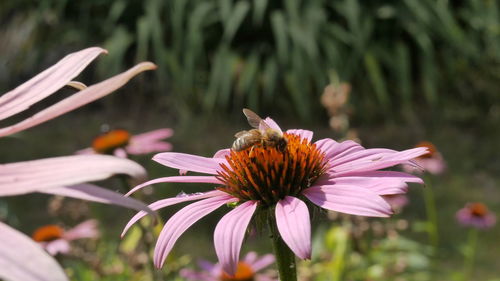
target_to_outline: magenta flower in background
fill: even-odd
[[[69,253],[71,249],[70,242],[74,240],[89,238],[97,238],[100,234],[97,225],[98,225],[97,221],[92,219],[81,223],[71,229],[65,230],[59,226],[55,225],[45,225],[35,230],[32,235],[33,240],[37,242],[50,254],[54,256],[58,254],[58,253],[65,254]]]
[[[92,147],[77,151],[77,154],[112,154],[118,157],[126,158],[128,154],[137,155],[168,151],[172,149],[171,143],[163,141],[163,140],[172,136],[173,134],[173,130],[169,128],[163,128],[136,135],[131,135],[127,130],[119,129],[111,130],[95,138],[92,143]]]
[[[155,155],[152,159],[163,165],[183,171],[188,171],[209,174],[205,176],[177,176],[154,179],[132,189],[129,194],[145,186],[162,182],[180,182],[207,183],[216,185],[216,190],[160,200],[151,204],[150,209],[157,210],[177,203],[200,200],[181,209],[168,220],[160,234],[155,248],[154,259],[156,267],[161,267],[170,251],[181,234],[197,221],[222,206],[228,204],[236,207],[227,213],[217,224],[214,234],[214,243],[217,256],[224,271],[231,275],[235,273],[238,265],[240,249],[249,223],[256,212],[263,212],[274,221],[282,239],[298,258],[307,259],[311,258],[311,232],[310,215],[307,204],[338,212],[363,216],[388,217],[392,212],[391,206],[383,199],[383,195],[406,193],[408,182],[423,183],[420,178],[401,172],[380,170],[403,163],[427,153],[427,148],[415,148],[399,152],[388,149],[366,149],[354,141],[337,142],[331,139],[322,139],[312,143],[313,132],[306,130],[289,130],[283,133],[280,127],[270,118],[266,118],[260,125],[262,134],[270,128],[282,134],[287,142],[285,147],[255,145],[240,151],[225,149],[218,152],[211,158],[179,153],[168,152]],[[129,221],[124,230],[123,234],[146,213],[141,211]]]
[[[491,212],[489,210],[485,204],[477,202],[469,203],[463,208],[456,212],[456,217],[457,221],[464,226],[468,227],[472,227],[480,229],[485,229],[490,228],[494,226],[496,222],[496,216]]]
[[[77,155],[51,158],[13,163],[0,164],[0,196],[10,196],[35,192],[55,194],[142,210],[152,213],[150,209],[141,202],[131,198],[126,198],[121,194],[90,184],[82,184],[83,182],[101,180],[116,174],[124,174],[136,179],[144,179],[147,173],[140,165],[130,160],[104,155]],[[88,87],[81,83],[71,80],[99,55],[108,52],[100,47],[92,47],[68,55],[57,63],[16,88],[0,96],[0,120],[4,120],[25,110],[67,85],[76,88],[78,92],[44,109],[30,117],[15,124],[0,129],[0,137],[11,135],[40,124],[110,94],[128,82],[131,78],[144,71],[155,69],[155,65],[149,62],[143,62],[128,70],[106,80]],[[60,281],[68,279],[56,261],[27,236],[0,221],[0,279],[30,281],[35,280]]]
[[[447,168],[446,163],[441,153],[437,150],[436,146],[432,143],[427,141],[422,141],[415,146],[418,147],[423,147],[428,149],[428,153],[419,157],[418,157],[413,160],[419,167],[415,167],[411,165],[403,165],[404,170],[407,172],[421,173],[421,169],[431,174],[435,175],[439,175],[445,172]]]
[[[272,264],[275,260],[274,255],[268,254],[260,257],[254,252],[249,252],[238,264],[234,276],[230,276],[223,271],[221,265],[218,263],[214,264],[207,261],[200,261],[199,266],[203,271],[197,271],[190,269],[184,269],[180,271],[180,276],[190,281],[243,281],[247,280],[260,281],[278,281],[278,279],[269,274],[261,273],[259,274],[258,272]]]

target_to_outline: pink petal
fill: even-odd
[[[400,172],[390,171],[372,171],[370,172],[354,173],[347,176],[342,176],[338,177],[330,176],[324,179],[319,179],[314,185],[331,185],[336,184],[344,186],[351,186],[354,188],[360,187],[369,189],[380,195],[400,194],[407,192],[407,183],[410,182],[423,184],[422,179],[412,175]]]
[[[222,217],[215,229],[214,236],[214,243],[217,256],[222,267],[225,272],[232,276],[236,273],[242,243],[249,223],[256,209],[257,205],[257,201],[247,201],[234,209]]]
[[[68,55],[57,63],[16,88],[0,97],[0,120],[4,119],[27,109],[35,103],[49,96],[64,86],[80,73],[91,62],[99,55],[108,51],[97,47],[92,47]]]
[[[145,143],[157,141],[165,139],[171,137],[173,134],[173,130],[169,128],[161,128],[163,129],[159,129],[140,134],[136,135],[131,138],[131,142],[141,143]]]
[[[178,238],[192,225],[200,219],[214,211],[221,206],[225,204],[238,201],[238,199],[227,195],[223,195],[202,200],[191,204],[181,209],[168,220],[164,226],[159,236],[155,249],[154,263],[157,268],[161,268]]]
[[[142,188],[153,184],[159,183],[176,182],[199,183],[206,183],[221,184],[223,183],[214,176],[172,176],[170,177],[166,177],[154,179],[141,184],[135,187],[125,194],[125,196],[128,196]]]
[[[47,189],[63,186],[76,184],[84,182],[101,180],[116,174],[123,174],[128,175],[138,180],[144,179],[146,174],[145,170],[138,164],[130,160],[106,155],[73,155],[68,156],[49,158],[29,161],[4,164],[0,165],[0,196],[7,196],[23,194],[36,191],[37,192]]]
[[[58,195],[80,199],[107,204],[116,205],[140,211],[145,211],[154,216],[154,212],[145,204],[135,199],[127,197],[120,193],[116,192],[97,186],[90,184],[79,184],[77,185],[69,186],[57,187],[41,190],[38,192],[44,193]]]
[[[166,207],[172,205],[184,202],[202,199],[216,197],[226,196],[227,194],[221,191],[216,190],[203,193],[197,194],[181,195],[176,197],[160,200],[153,203],[148,206],[151,210],[155,211]],[[148,214],[144,211],[140,211],[129,221],[122,232],[121,236],[123,237],[130,227],[140,219]]]
[[[297,129],[291,129],[286,131],[287,133],[297,135],[308,140],[310,143],[313,137],[313,132],[309,130]]]
[[[299,199],[291,196],[287,196],[276,204],[275,214],[277,226],[282,239],[297,256],[302,259],[311,259],[311,227],[309,215],[309,212],[305,203]]]
[[[99,83],[92,85],[85,89],[37,113],[31,117],[11,126],[0,129],[0,137],[16,133],[42,123],[87,104],[111,93],[124,85],[132,78],[142,72],[155,69],[155,65],[149,62],[143,62],[124,72]]]
[[[113,155],[120,158],[127,158],[127,151],[122,148],[118,148],[114,151]]]
[[[222,158],[224,159],[225,157],[230,155],[230,149],[220,149],[222,150],[218,150],[214,155],[213,158]]]
[[[280,132],[282,132],[282,131],[278,124],[272,119],[268,117],[264,119],[264,122],[271,128]],[[261,126],[259,126],[260,131],[261,130],[264,130],[265,128]]]
[[[331,160],[335,160],[349,154],[354,152],[366,149],[359,144],[355,142],[350,140],[339,143],[331,139],[322,139],[315,142],[318,148],[325,153],[325,157]]]
[[[398,152],[383,152],[381,153],[376,150],[369,150],[375,153],[371,155],[364,155],[363,157],[356,159],[351,162],[347,162],[339,165],[333,164],[331,170],[335,176],[347,175],[353,173],[365,172],[382,169],[403,163],[407,162],[407,161],[427,153],[427,149],[420,147]]]
[[[392,212],[391,206],[381,197],[371,190],[364,188],[353,188],[352,186],[330,185],[326,185],[322,186],[315,186],[305,189],[302,194],[315,204],[323,208],[339,212],[356,215],[382,217],[388,217]]]
[[[249,262],[246,258],[245,261],[250,264],[254,272],[260,271],[261,270],[269,266],[275,262],[275,258],[274,255],[270,254],[268,254],[261,257],[254,261]]]
[[[98,224],[97,220],[93,219],[89,219],[64,232],[63,235],[64,239],[69,240],[73,240],[87,238],[97,238],[99,235]]]
[[[168,152],[156,154],[153,158],[153,160],[165,166],[177,169],[210,174],[217,174],[217,171],[221,170],[220,164],[228,162],[224,159],[218,158],[210,158],[187,154],[182,153]]]
[[[43,242],[42,246],[50,255],[54,256],[60,253],[65,254],[69,253],[71,248],[69,242],[66,240],[62,239],[59,239],[48,242]]]
[[[59,264],[35,242],[31,238],[1,222],[0,223],[0,278],[8,280],[39,281],[67,281],[68,279]]]
[[[168,151],[172,149],[172,145],[170,143],[162,141],[164,139],[171,136],[173,133],[173,129],[164,128],[166,129],[161,129],[152,131],[138,135],[132,137],[129,144],[126,149],[128,153],[133,154],[146,154],[155,152],[159,152]]]

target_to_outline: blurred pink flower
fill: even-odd
[[[366,149],[357,143],[350,141],[339,143],[331,139],[323,139],[312,143],[313,132],[306,130],[288,130],[283,135],[287,141],[286,147],[282,149],[272,146],[264,146],[256,145],[241,151],[226,149],[219,151],[211,158],[179,153],[168,152],[155,155],[152,159],[163,165],[177,169],[209,174],[209,176],[176,176],[155,179],[135,187],[128,194],[132,193],[145,186],[162,182],[212,183],[218,186],[216,190],[160,200],[151,204],[149,208],[156,210],[178,203],[196,200],[200,200],[181,209],[168,220],[160,234],[156,245],[154,261],[157,267],[161,267],[175,243],[182,233],[198,220],[226,204],[237,206],[219,220],[214,233],[214,245],[220,263],[225,272],[232,274],[236,272],[240,250],[247,228],[256,210],[262,212],[273,211],[277,228],[283,240],[298,257],[308,260],[311,256],[311,230],[309,209],[303,199],[307,199],[313,204],[329,210],[363,216],[387,217],[392,213],[391,206],[380,196],[384,195],[405,193],[407,189],[407,182],[423,183],[420,178],[401,172],[380,170],[403,163],[428,152],[426,148],[415,148],[399,152],[388,149]],[[260,123],[262,132],[271,129],[282,133],[281,128],[269,117]],[[129,221],[124,230],[123,234],[146,213],[140,212]]]
[[[125,198],[120,194],[97,186],[81,184],[82,182],[100,180],[115,174],[124,174],[137,178],[145,178],[146,171],[138,164],[129,160],[102,155],[58,157],[4,164],[0,164],[0,196],[10,196],[34,192],[42,192],[84,199],[104,203],[120,205],[153,213],[143,203],[131,198]],[[100,47],[92,47],[68,55],[52,66],[16,88],[0,96],[0,121],[22,112],[67,85],[80,91],[60,101],[17,123],[0,129],[0,137],[11,135],[40,124],[110,94],[128,82],[131,78],[144,71],[155,69],[155,65],[149,62],[143,62],[128,70],[106,80],[88,87],[81,83],[71,80],[99,55],[108,52]],[[0,279],[12,280],[37,281],[45,280],[58,281],[68,280],[60,266],[35,243],[29,237],[5,224],[0,221]]]
[[[65,230],[56,225],[45,225],[35,230],[32,235],[33,240],[37,242],[50,254],[54,256],[59,253],[66,254],[70,252],[70,242],[74,240],[89,238],[97,238],[100,234],[97,226],[98,224],[96,220],[87,220],[68,230]]]
[[[491,212],[488,209],[483,203],[475,202],[473,203],[469,203],[463,208],[456,212],[456,217],[457,221],[461,224],[468,227],[472,227],[480,229],[485,229],[490,228],[494,226],[496,222],[496,216]]]
[[[235,275],[231,276],[223,272],[221,265],[219,263],[213,264],[207,261],[200,261],[199,266],[203,271],[196,271],[189,269],[184,269],[180,271],[180,276],[190,281],[243,281],[247,280],[260,281],[277,281],[278,279],[268,274],[258,274],[257,272],[267,267],[273,263],[275,259],[273,255],[269,254],[260,257],[259,258],[255,252],[249,252],[243,259],[243,260],[238,263]]]
[[[415,167],[411,165],[403,165],[404,170],[407,172],[421,173],[421,169],[434,175],[439,175],[445,172],[447,168],[446,162],[445,161],[441,154],[437,149],[433,143],[426,141],[422,141],[415,146],[418,147],[423,147],[428,148],[428,153],[419,157],[418,157],[413,160],[419,167]]]
[[[403,208],[407,205],[409,201],[407,195],[405,194],[396,194],[394,195],[386,195],[382,197],[391,205],[391,206],[393,210],[397,213],[401,212]]]
[[[163,128],[132,136],[128,131],[121,129],[112,130],[101,135],[95,138],[92,143],[92,147],[77,151],[77,154],[112,154],[118,157],[126,158],[128,154],[136,155],[153,153],[154,152],[160,152],[169,151],[172,149],[172,145],[168,142],[162,140],[173,136],[173,130],[169,128]]]

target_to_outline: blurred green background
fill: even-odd
[[[208,156],[218,149],[230,146],[234,133],[248,126],[241,113],[241,107],[249,107],[263,116],[271,116],[285,128],[306,128],[316,131],[316,137],[343,137],[328,127],[328,114],[319,101],[327,84],[338,81],[348,82],[352,88],[349,101],[350,126],[356,129],[365,147],[409,148],[424,139],[434,142],[448,163],[449,171],[443,176],[430,179],[438,201],[441,242],[441,251],[437,257],[438,269],[433,269],[431,276],[445,276],[461,267],[460,246],[467,234],[454,222],[454,213],[468,201],[484,201],[493,211],[500,211],[500,44],[500,4],[493,0],[444,1],[440,0],[343,0],[279,1],[257,0],[169,0],[113,0],[67,1],[63,0],[17,1],[0,1],[0,92],[4,93],[54,63],[68,53],[94,45],[105,47],[110,53],[96,61],[78,80],[90,84],[122,71],[140,61],[149,60],[158,64],[158,70],[141,76],[115,94],[15,137],[0,139],[2,163],[68,154],[88,146],[102,124],[126,128],[136,133],[161,127],[172,127],[176,134],[171,140],[176,151]],[[46,204],[47,196],[10,198],[1,211],[15,224],[28,232],[42,223],[56,220],[35,208]],[[500,230],[496,228],[482,234],[475,280],[489,280],[500,275],[500,258],[498,254]],[[97,206],[93,214],[113,226],[108,235],[115,238],[129,216],[117,208]],[[399,216],[414,221],[426,219],[420,187],[411,190],[409,207]],[[213,257],[210,234],[217,219],[212,217],[186,236],[183,241],[197,241],[199,233],[206,234],[204,256]],[[195,185],[165,185],[144,199],[148,200],[201,189]],[[147,168],[152,178],[174,173],[142,157],[137,160]],[[427,236],[410,230],[407,235],[425,244]],[[34,111],[69,93],[64,92],[34,107]],[[180,253],[190,253],[188,243],[178,247]],[[32,208],[26,208],[26,202],[34,203]],[[116,189],[119,183],[109,182]]]

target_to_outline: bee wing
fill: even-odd
[[[244,131],[246,130],[238,132],[234,135],[236,136],[234,137],[239,138],[248,133],[248,131]]]
[[[259,116],[254,112],[248,109],[244,108],[243,111],[244,114],[247,118],[249,124],[253,127],[257,129],[259,128],[259,125],[264,124],[266,124],[265,123],[261,117]],[[264,125],[267,126],[267,125],[268,124]]]

